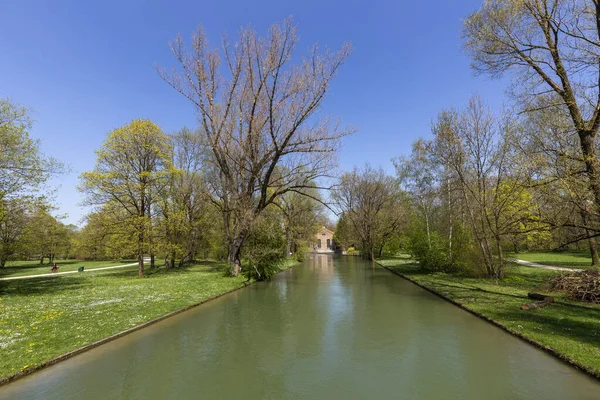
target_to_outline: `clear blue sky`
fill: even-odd
[[[198,24],[203,24],[213,43],[217,44],[222,32],[234,37],[240,27],[252,23],[261,34],[274,22],[293,14],[299,29],[302,50],[316,42],[337,49],[345,40],[353,43],[354,53],[342,68],[325,103],[323,111],[359,128],[359,133],[345,139],[339,162],[344,170],[367,162],[393,172],[390,158],[410,152],[411,143],[420,136],[428,136],[431,121],[443,107],[462,106],[475,92],[495,107],[504,101],[505,83],[473,76],[467,56],[461,50],[461,19],[480,6],[483,0],[436,1],[395,0],[387,1],[345,2],[272,0],[266,1],[152,1],[148,0],[94,1],[5,0],[0,2],[0,97],[8,97],[33,109],[33,118],[37,121],[31,135],[42,140],[42,150],[68,163],[74,172],[52,182],[59,189],[56,199],[61,211],[69,214],[67,222],[78,223],[85,211],[77,204],[83,199],[76,189],[79,173],[93,168],[95,160],[94,150],[101,145],[107,132],[138,117],[152,119],[170,134],[185,125],[195,126],[195,114],[191,105],[158,77],[154,65],[173,66],[175,62],[167,43],[179,33],[188,39]]]

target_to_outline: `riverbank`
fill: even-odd
[[[408,259],[395,258],[378,260],[381,265],[421,286],[502,327],[506,330],[533,343],[594,376],[600,379],[600,305],[595,305],[568,301],[559,293],[549,293],[546,281],[560,272],[514,265],[507,268],[507,277],[501,281],[477,279],[442,273],[427,274],[420,271],[418,265]],[[526,295],[533,290],[555,296],[557,302],[548,307],[531,311],[524,311],[520,309],[521,304],[533,302]]]
[[[0,361],[0,384],[39,369],[51,360],[166,315],[241,288],[248,284],[245,277],[229,278],[224,276],[225,263],[204,262],[197,265],[168,272],[162,269],[154,271],[149,270],[145,278],[137,278],[137,271],[135,267],[92,274],[80,274],[0,282],[0,350],[2,354]],[[287,269],[297,263],[290,259],[281,269]]]

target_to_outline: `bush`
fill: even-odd
[[[306,247],[298,247],[296,250],[295,257],[298,262],[302,262],[306,260],[306,254],[308,250]]]
[[[264,218],[257,222],[244,247],[244,259],[242,271],[248,279],[263,280],[270,280],[274,275],[280,271],[280,266],[286,257],[285,249],[286,245],[284,236],[280,226],[277,224],[277,220],[272,220],[268,218]]]

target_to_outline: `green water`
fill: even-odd
[[[356,258],[319,255],[300,266],[279,275],[272,282],[257,284],[122,338],[1,388],[0,399],[33,399],[303,399],[600,399],[600,384],[557,360],[379,267]]]

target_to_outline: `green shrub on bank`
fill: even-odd
[[[308,252],[308,248],[301,246],[297,248],[295,255],[295,257],[298,262],[302,262],[306,260],[306,253]]]
[[[473,262],[473,255],[471,240],[467,232],[460,224],[456,224],[453,228],[452,242],[446,237],[441,235],[437,232],[433,231],[428,235],[425,228],[417,224],[410,229],[406,238],[406,246],[411,255],[418,261],[422,270],[432,272],[466,272],[474,265],[478,264]]]
[[[284,235],[280,227],[275,219],[263,218],[257,222],[244,247],[242,271],[248,279],[263,280],[269,280],[280,270],[279,266],[286,257],[286,244]]]

